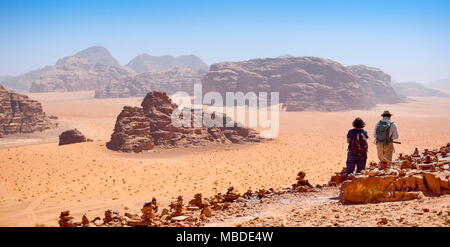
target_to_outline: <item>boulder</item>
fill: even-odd
[[[64,145],[79,143],[88,141],[87,140],[87,139],[80,131],[76,129],[71,129],[73,130],[69,130],[65,131],[59,135],[59,146]]]

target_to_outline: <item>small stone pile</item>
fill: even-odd
[[[93,141],[91,140],[86,138],[80,131],[76,129],[71,129],[73,130],[69,130],[65,131],[59,135],[59,146],[71,144],[80,143],[89,141]]]
[[[409,155],[400,154],[398,159],[390,164],[384,163],[377,164],[372,162],[368,169],[359,174],[353,174],[349,175],[349,180],[342,183],[340,191],[340,201],[343,203],[361,203],[397,201],[417,199],[425,195],[441,195],[450,192],[450,143],[447,145],[432,151],[426,149],[422,153],[416,148],[413,154]],[[343,179],[345,172],[341,172],[331,178],[330,184],[339,184]]]
[[[242,127],[237,123],[224,115],[216,113],[206,113],[199,109],[192,109],[190,118],[186,120],[184,125],[182,125],[182,117],[184,112],[179,109],[164,92],[153,91],[148,93],[141,104],[142,107],[135,107],[125,106],[117,118],[115,128],[107,147],[112,150],[126,152],[139,152],[151,150],[156,146],[163,148],[185,147],[205,145],[212,143],[232,143],[259,142],[262,140],[254,130]],[[219,121],[221,116],[223,120],[222,127],[201,127],[204,126],[214,126],[207,121]],[[174,112],[179,113],[180,119],[173,120],[181,125],[173,124],[172,117]]]
[[[293,184],[292,187],[295,191],[302,192],[308,192],[314,187],[308,182],[310,181],[306,180],[305,181],[306,173],[302,171],[297,174],[297,183]]]
[[[210,218],[216,214],[221,215],[232,212],[236,209],[236,205],[245,205],[250,200],[261,199],[284,194],[290,192],[295,193],[312,191],[312,187],[305,178],[306,174],[303,171],[297,174],[297,182],[293,188],[273,189],[261,189],[254,191],[248,190],[243,194],[238,193],[233,186],[229,187],[226,193],[220,193],[205,199],[202,194],[198,193],[185,205],[182,195],[170,203],[168,207],[161,210],[155,197],[149,202],[144,204],[141,210],[141,214],[136,213],[126,212],[123,217],[117,212],[110,210],[105,211],[105,215],[103,219],[97,217],[90,222],[84,214],[81,222],[72,222],[73,218],[68,211],[61,212],[59,224],[62,227],[87,227],[91,225],[99,227],[123,227],[127,226],[138,227],[184,227],[203,226]],[[309,189],[298,189],[302,187]]]
[[[73,218],[74,217],[70,216],[70,211],[64,211],[60,213],[59,221],[58,222],[60,227],[74,227],[76,226],[74,222],[73,223]]]

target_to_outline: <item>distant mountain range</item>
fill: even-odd
[[[440,89],[450,90],[450,78],[445,78],[447,79],[443,79],[427,83],[423,84],[426,86],[431,88]]]
[[[129,62],[127,66],[133,69],[136,73],[154,72],[158,72],[170,69],[176,67],[185,67],[192,68],[198,70],[207,70],[208,66],[198,57],[194,55],[190,55],[175,57],[167,55],[165,56],[151,56],[147,54],[143,54],[138,56]]]
[[[93,46],[79,52],[71,56],[68,56],[58,60],[53,66],[48,66],[17,76],[6,76],[0,77],[0,83],[7,88],[21,92],[42,92],[65,91],[71,91],[94,90],[99,88],[103,88],[110,83],[124,80],[128,80],[138,74],[148,72],[157,72],[166,70],[177,67],[186,67],[195,69],[205,71],[208,67],[201,59],[194,55],[189,55],[177,57],[167,56],[156,57],[145,54],[139,56],[130,61],[128,66],[122,66],[111,54],[106,48],[99,46]]]
[[[436,89],[426,88],[423,84],[415,82],[407,82],[405,83],[392,83],[392,86],[397,93],[397,94],[406,96],[417,97],[450,97],[450,95],[446,93],[440,91]]]

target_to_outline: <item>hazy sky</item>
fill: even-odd
[[[286,54],[298,56],[314,56],[330,58],[347,65],[354,64],[364,64],[381,68],[393,76],[395,80],[404,81],[411,80],[424,82],[450,77],[450,1],[446,0],[352,1],[341,0],[329,1],[233,1],[206,0],[154,1],[93,1],[72,0],[44,1],[1,0],[0,5],[0,75],[21,73],[55,63],[57,59],[94,45],[104,45],[123,65],[140,53],[155,55],[173,55],[196,54],[208,63],[244,60],[259,57],[273,57]]]

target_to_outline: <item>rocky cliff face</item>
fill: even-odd
[[[419,97],[450,97],[450,95],[435,89],[426,88],[426,87],[419,83],[413,82],[407,82],[405,83],[393,83],[392,85],[397,94],[406,96]]]
[[[107,144],[108,149],[126,152],[140,152],[153,149],[156,146],[166,148],[195,146],[200,145],[206,145],[210,143],[230,143],[257,142],[261,140],[255,131],[247,128],[239,127],[237,123],[231,122],[233,127],[194,127],[193,123],[198,119],[197,114],[204,116],[205,112],[192,112],[192,117],[190,120],[191,126],[181,127],[172,125],[172,113],[176,110],[178,106],[172,102],[166,93],[155,91],[148,93],[141,104],[142,107],[133,107],[125,106],[123,110],[117,118],[116,125],[110,141]],[[224,117],[223,122],[225,126],[231,119]]]
[[[7,90],[0,84],[0,137],[7,134],[26,133],[34,132],[56,127],[56,124],[51,122],[50,120],[43,111],[40,103],[31,99],[27,96],[15,93]]]
[[[393,104],[398,103],[405,102],[405,98],[398,95],[392,87],[391,82],[391,76],[385,73],[380,69],[372,67],[361,65],[356,65],[352,66],[348,66],[348,68],[353,74],[357,82],[369,96],[369,97],[373,99],[375,103],[386,104]]]
[[[365,109],[374,106],[374,101],[357,82],[352,73],[345,67],[338,63],[331,60],[313,57],[287,57],[285,58],[277,58],[257,59],[241,62],[228,62],[215,64],[211,65],[210,70],[202,81],[204,92],[215,91],[219,92],[223,94],[228,91],[233,92],[239,91],[246,92],[280,92],[280,102],[283,103],[288,111],[336,111],[354,109]]]
[[[137,73],[153,72],[157,72],[167,70],[176,67],[185,67],[192,68],[196,70],[206,70],[207,66],[201,59],[194,55],[189,55],[176,57],[165,55],[167,56],[151,56],[147,54],[143,54],[138,56],[129,62],[127,66],[133,69]]]
[[[96,98],[118,98],[122,97],[145,96],[148,92],[156,90],[159,91],[163,91],[170,94],[180,91],[186,92],[192,95],[194,84],[200,84],[203,73],[191,68],[176,67],[165,71],[157,72],[151,72],[143,73],[131,78],[124,80],[116,80],[109,83],[103,88],[96,90],[95,95]]]

